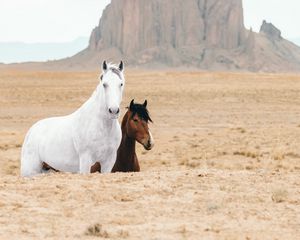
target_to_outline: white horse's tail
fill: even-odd
[[[26,177],[28,177],[36,175],[42,173],[42,163],[40,160],[38,152],[38,142],[33,139],[32,133],[32,129],[30,129],[26,135],[22,148],[21,157],[21,176]]]

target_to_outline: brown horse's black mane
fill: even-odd
[[[147,121],[153,122],[151,118],[150,117],[149,113],[147,109],[143,104],[138,104],[134,103],[130,105],[129,109],[132,113],[132,117],[136,114],[142,119],[147,122],[149,122]]]

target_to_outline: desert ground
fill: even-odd
[[[2,68],[0,75],[0,239],[227,239],[300,239],[300,75],[281,74],[219,73],[176,71],[148,71],[126,70],[126,88],[122,108],[122,115],[131,98],[140,103],[147,99],[150,113],[154,121],[150,126],[155,140],[154,150],[146,151],[139,144],[138,153],[142,172],[138,173],[97,174],[85,175],[65,173],[53,173],[30,178],[21,178],[19,174],[20,152],[25,133],[33,123],[43,118],[68,114],[78,108],[92,93],[98,82],[100,72],[43,72],[8,70]]]

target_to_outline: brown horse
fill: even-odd
[[[135,150],[136,145],[136,141],[143,145],[146,150],[150,150],[154,147],[154,142],[150,131],[148,125],[149,121],[152,122],[147,109],[147,100],[145,100],[144,104],[135,104],[133,99],[126,113],[123,118],[121,127],[122,129],[122,138],[121,143],[118,149],[116,162],[111,172],[139,172],[140,168],[139,164]],[[91,173],[99,171],[101,167],[99,163],[96,163],[91,169]]]

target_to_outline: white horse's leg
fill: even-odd
[[[42,164],[39,160],[35,155],[30,155],[32,156],[27,156],[26,158],[22,158],[21,167],[21,176],[24,177],[29,177],[37,175],[42,173]]]
[[[110,173],[116,161],[117,153],[117,151],[115,151],[111,152],[109,155],[105,156],[107,157],[101,164],[101,173]]]
[[[27,138],[23,145],[22,149],[21,162],[21,176],[26,177],[28,177],[36,175],[42,173],[42,163],[39,158],[37,146],[35,146],[35,144],[30,142]]]
[[[89,174],[91,170],[92,162],[92,158],[91,160],[90,154],[82,154],[84,155],[80,156],[80,167],[79,172],[82,174]]]

